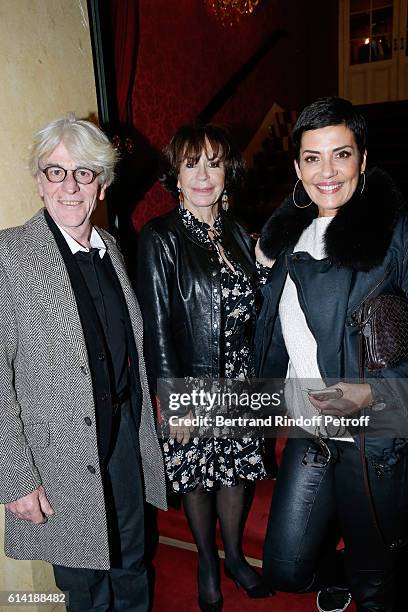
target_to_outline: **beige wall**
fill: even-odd
[[[35,185],[27,170],[28,148],[34,131],[56,117],[74,110],[81,118],[97,111],[95,87],[86,0],[0,0],[0,133],[1,143],[0,166],[0,228],[19,224],[28,219],[41,204],[35,191]]]
[[[80,118],[96,113],[97,107],[86,0],[0,0],[0,133],[1,143],[0,166],[0,227],[16,225],[25,221],[42,205],[35,190],[35,183],[27,169],[27,155],[32,133],[50,120],[73,110]],[[0,591],[16,589],[34,591],[54,588],[49,565],[44,563],[16,561],[5,558],[3,554],[3,507],[0,507]],[[1,612],[17,609],[0,605]],[[43,611],[53,608],[38,608]]]

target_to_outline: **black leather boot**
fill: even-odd
[[[393,605],[392,578],[390,572],[371,570],[360,570],[353,573],[350,577],[350,589],[354,600],[356,604],[357,612],[403,612],[394,610]]]

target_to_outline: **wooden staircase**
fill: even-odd
[[[236,214],[252,232],[259,232],[265,222],[292,190],[296,177],[294,170],[290,139],[292,129],[296,121],[297,115],[296,111],[286,111],[274,103],[255,135],[245,150],[244,155],[248,171],[246,184],[244,190],[234,199],[234,210]]]

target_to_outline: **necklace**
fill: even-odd
[[[236,271],[234,267],[228,259],[226,255],[223,247],[221,243],[221,235],[217,229],[213,226],[210,226],[207,231],[208,232],[208,236],[211,242],[214,246],[216,250],[219,257],[234,274]]]

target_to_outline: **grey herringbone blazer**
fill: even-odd
[[[27,494],[42,484],[55,513],[45,524],[35,525],[16,518],[6,511],[5,551],[8,556],[19,559],[41,559],[64,566],[109,569],[108,539],[103,490],[99,467],[92,384],[85,342],[74,295],[63,260],[41,210],[25,225],[0,231],[0,503],[9,502]],[[112,237],[106,231],[98,230],[104,239],[126,299],[138,351],[143,400],[139,437],[147,501],[161,508],[166,507],[163,460],[157,438],[143,359],[141,314],[127,276],[121,256]],[[85,425],[85,416],[91,416],[92,426]],[[88,464],[96,468],[96,474],[89,473]]]

